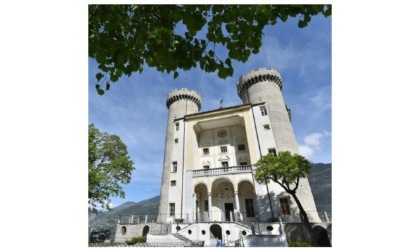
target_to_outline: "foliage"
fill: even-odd
[[[89,56],[97,61],[99,70],[96,76],[98,82],[96,86],[97,92],[101,95],[110,88],[110,83],[115,82],[124,74],[129,76],[133,73],[142,72],[144,63],[162,72],[173,73],[173,77],[177,78],[179,69],[184,70],[199,67],[206,72],[218,72],[218,76],[223,79],[233,75],[232,60],[246,62],[251,54],[257,54],[262,44],[263,30],[265,26],[274,25],[280,20],[284,22],[290,17],[299,17],[298,27],[303,28],[311,21],[311,17],[320,14],[326,17],[331,15],[331,5],[89,5]],[[227,49],[227,55],[221,55],[219,47]]]
[[[126,145],[121,140],[118,136],[100,132],[92,123],[89,127],[89,211],[97,213],[98,204],[103,208],[109,210],[110,197],[113,196],[125,198],[125,194],[120,184],[128,184],[131,179],[131,173],[134,169],[133,162],[129,157]]]
[[[288,193],[292,192],[296,192],[299,184],[299,179],[306,176],[310,173],[311,169],[311,165],[309,161],[304,157],[300,155],[296,154],[292,154],[288,151],[284,152],[279,152],[276,156],[269,154],[264,156],[257,162],[256,166],[257,168],[255,178],[259,183],[265,182],[271,180],[276,183],[280,184]]]
[[[130,240],[125,242],[129,245],[133,245],[139,243],[145,243],[147,238],[145,235],[144,237],[142,236],[138,237],[134,237]]]
[[[299,179],[307,176],[311,170],[311,164],[306,158],[298,154],[292,154],[288,151],[280,152],[276,155],[269,154],[264,156],[257,162],[256,167],[255,179],[260,183],[272,181],[278,184],[288,193],[293,197],[299,209],[301,218],[307,229],[310,232],[312,241],[315,245],[315,233],[311,226],[307,215],[301,203],[296,194],[296,191],[299,187]]]
[[[288,247],[315,247],[311,242],[297,241],[288,241]]]

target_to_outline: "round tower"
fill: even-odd
[[[169,188],[170,180],[175,178],[178,181],[182,181],[182,172],[180,171],[173,172],[173,162],[177,162],[176,166],[180,168],[183,166],[181,158],[179,157],[179,151],[176,152],[178,156],[174,158],[174,150],[181,147],[182,145],[184,134],[184,120],[176,120],[184,117],[185,115],[197,113],[201,110],[201,96],[194,91],[183,88],[178,90],[176,89],[169,93],[166,100],[166,105],[168,109],[167,131],[166,132],[165,149],[164,162],[163,166],[160,199],[159,214],[157,222],[163,223],[167,223],[167,217],[170,210],[169,207]],[[181,202],[179,199],[171,199],[172,200]],[[178,142],[174,142],[176,138]],[[179,204],[175,207],[179,208]],[[180,190],[179,195],[182,193]],[[175,188],[171,188],[173,191]]]
[[[264,103],[260,105],[265,108],[269,118],[270,125],[275,142],[276,152],[284,151],[288,151],[299,154],[298,146],[291,123],[290,112],[286,106],[282,94],[282,90],[283,84],[281,76],[279,72],[273,68],[260,68],[257,70],[251,70],[245,75],[241,76],[237,85],[237,92],[244,104],[251,104]],[[297,194],[311,221],[318,221],[320,220],[318,215],[310,186],[307,178],[301,178],[299,188]],[[267,150],[263,150],[261,154],[267,154]]]
[[[265,102],[265,106],[269,115],[272,129],[275,140],[276,148],[277,152],[282,151],[289,151],[293,153],[298,153],[298,147],[291,124],[289,114],[283,99],[282,92],[281,92],[283,85],[281,74],[272,68],[260,68],[257,70],[251,70],[245,75],[240,77],[240,79],[237,85],[237,91],[244,104],[250,103],[253,104],[263,102]]]

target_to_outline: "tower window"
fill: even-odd
[[[179,122],[177,122],[176,124],[175,122],[176,130],[177,132],[179,129]]]
[[[265,124],[263,125],[264,129],[268,129],[266,130],[270,129],[270,125],[269,124]]]
[[[227,146],[222,146],[220,147],[221,153],[227,153]]]
[[[226,161],[222,161],[224,162],[221,162],[223,168],[228,168],[229,166],[228,162]]]
[[[269,154],[274,155],[272,156],[277,156],[276,149],[275,148],[272,148],[268,149]]]
[[[253,199],[245,199],[245,201],[246,213],[247,217],[255,217],[253,201]]]
[[[209,169],[211,167],[209,165],[205,165],[204,164],[203,169]]]
[[[170,214],[168,215],[173,216],[175,215],[175,203],[171,203],[169,204],[170,208]]]
[[[178,143],[178,138],[176,138],[174,139],[175,143]]]
[[[267,111],[265,106],[260,106],[260,108],[262,116],[266,116],[267,115]]]
[[[281,207],[282,213],[286,215],[290,215],[291,214],[290,209],[290,203],[288,198],[286,197],[281,197],[283,198],[279,198]]]
[[[240,162],[240,164],[241,166],[246,165],[247,165],[247,162]]]
[[[240,151],[244,151],[245,149],[245,144],[238,144],[238,150]]]
[[[171,186],[176,186],[176,180],[171,180]]]
[[[176,162],[172,162],[172,172],[176,173],[177,171],[177,162],[175,161]]]
[[[209,153],[209,148],[203,148],[203,153],[204,155],[208,155]]]

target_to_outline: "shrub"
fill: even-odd
[[[146,241],[146,237],[134,237],[130,240],[125,242],[129,245],[133,245],[139,243],[145,243]]]
[[[291,247],[314,247],[311,242],[297,241],[288,241],[288,246]]]

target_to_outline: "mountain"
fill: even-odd
[[[118,223],[118,219],[120,218],[121,223],[128,223],[131,216],[134,216],[134,223],[140,221],[144,221],[145,216],[147,215],[148,221],[156,221],[158,213],[160,198],[159,196],[155,196],[155,197],[138,202],[127,202],[114,208],[110,211],[99,211],[97,215],[93,214],[89,214],[89,230],[108,230],[114,228],[116,223]]]
[[[332,185],[331,187],[332,181],[332,163],[327,164],[321,163],[312,164],[312,172],[309,174],[308,178],[314,198],[317,208],[318,212],[324,212],[324,211],[328,213],[330,220],[331,216],[332,209],[331,205],[332,197],[331,199],[332,191]]]

